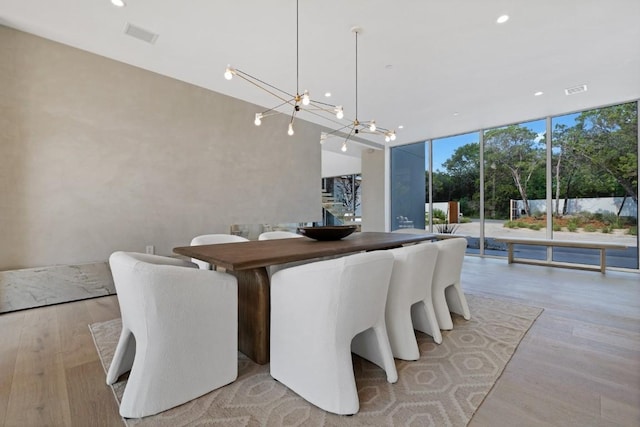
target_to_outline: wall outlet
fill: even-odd
[[[146,253],[149,254],[153,254],[155,253],[155,249],[153,245],[147,245],[145,249]]]

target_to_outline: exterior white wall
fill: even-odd
[[[174,246],[188,245],[193,236],[206,233],[229,233],[231,224],[309,222],[321,220],[321,183],[320,127],[297,119],[294,137],[284,134],[288,117],[271,116],[259,129],[251,123],[260,107],[169,78],[15,30],[0,26],[0,233],[0,270],[48,265],[104,261],[114,250],[143,251],[147,245],[155,246],[156,253],[170,255]]]
[[[448,214],[449,208],[449,203],[447,202],[434,202],[433,205],[433,210],[438,209],[442,211],[446,214]],[[425,212],[429,212],[429,203],[425,203]],[[461,212],[459,213],[463,214],[465,213]]]
[[[638,212],[638,207],[636,202],[628,196],[625,201],[623,197],[605,197],[603,198],[587,198],[569,199],[567,214],[576,214],[581,212],[598,213],[608,213],[617,214],[621,207],[620,216],[631,217],[637,218]],[[529,204],[531,212],[537,212],[546,213],[546,200],[542,199],[529,200]],[[559,209],[562,213],[565,204],[564,199],[559,199]],[[522,209],[523,205],[522,200],[517,200],[518,209]],[[555,207],[555,199],[553,202]]]

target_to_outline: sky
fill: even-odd
[[[479,132],[475,131],[467,134],[458,135],[444,138],[434,139],[433,160],[433,171],[444,171],[443,163],[450,158],[457,148],[470,143],[478,143],[479,137]],[[546,131],[546,119],[542,119],[534,121],[520,124],[536,132],[541,139]],[[552,129],[557,124],[564,124],[571,127],[575,124],[575,120],[579,113],[574,113],[566,115],[552,118]],[[425,170],[428,170],[428,152],[425,156]]]

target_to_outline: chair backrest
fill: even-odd
[[[258,240],[272,240],[276,239],[295,238],[305,237],[294,232],[284,231],[270,231],[268,232],[264,232],[259,235]]]
[[[249,240],[244,237],[230,234],[208,234],[206,235],[200,235],[193,238],[189,246],[205,245],[214,244],[230,243],[239,242],[245,242]],[[199,260],[192,258],[191,261],[199,266],[200,269],[211,270],[211,265],[204,261]]]
[[[337,330],[339,335],[344,334],[350,338],[372,326],[373,322],[380,317],[384,318],[384,310],[394,258],[390,251],[371,251],[323,261],[319,261],[278,271],[272,277],[272,294],[280,291],[278,282],[295,283],[295,286],[289,286],[285,298],[293,303],[297,300],[313,300],[313,311],[323,318],[316,320],[323,322],[328,329]]]
[[[199,245],[218,244],[223,243],[244,242],[249,241],[245,237],[229,234],[208,234],[194,237],[191,242],[191,246]]]
[[[339,288],[340,295],[339,299],[341,308],[338,312],[337,325],[346,324],[353,322],[354,331],[350,332],[356,334],[370,328],[379,316],[384,317],[384,312],[393,264],[394,256],[387,251],[381,250],[347,256],[343,258],[344,266]]]
[[[154,298],[153,293],[157,291],[154,285],[160,276],[167,276],[174,268],[194,268],[193,264],[179,259],[155,255],[119,251],[111,254],[109,264],[113,277],[123,318],[138,312],[140,307],[144,307],[146,303]],[[139,317],[134,315],[131,319]]]
[[[401,297],[407,300],[415,302],[422,300],[431,295],[431,285],[436,264],[439,258],[438,246],[433,243],[427,243],[408,246],[389,250],[394,256],[394,264],[390,284],[388,299],[390,300]]]
[[[442,240],[434,243],[438,248],[438,261],[436,265],[433,277],[433,286],[443,288],[459,282],[467,244],[467,239],[461,237]]]

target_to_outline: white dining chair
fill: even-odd
[[[126,418],[139,418],[155,414],[187,402],[234,381],[237,377],[237,355],[238,347],[237,282],[235,277],[226,273],[200,270],[190,263],[173,258],[126,252],[115,252],[109,258],[122,318],[122,331],[106,379],[107,384],[113,385],[123,373],[130,371],[120,405],[120,415]]]
[[[441,330],[451,330],[453,327],[453,323],[450,313],[451,312],[461,315],[465,320],[469,320],[471,316],[467,301],[461,286],[461,274],[467,243],[465,238],[461,237],[442,240],[435,243],[438,247],[438,260],[434,272],[432,288],[432,299],[438,325]]]
[[[262,241],[267,240],[272,240],[292,238],[300,238],[305,237],[299,234],[293,232],[281,230],[275,231],[269,231],[261,233],[258,237],[258,240]],[[282,264],[271,265],[267,267],[267,272],[270,278],[278,271],[283,269],[305,264],[310,261],[306,260],[302,261],[293,262]]]
[[[326,411],[338,414],[353,414],[359,411],[359,402],[352,362],[351,350],[357,336],[370,333],[376,340],[365,340],[369,347],[354,349],[362,356],[383,368],[389,383],[397,382],[398,377],[385,326],[384,311],[389,282],[393,265],[393,255],[387,251],[372,251],[324,261],[319,261],[282,270],[274,274],[271,285],[271,317],[270,372],[274,378],[311,403]]]
[[[241,236],[228,234],[208,234],[206,235],[200,235],[193,238],[189,246],[216,244],[226,243],[245,242],[249,240]],[[191,262],[195,263],[201,269],[208,270],[215,269],[215,266],[212,268],[211,264],[207,262],[193,258],[192,257]]]
[[[420,354],[414,329],[430,334],[436,343],[442,343],[441,333],[437,323],[431,298],[433,273],[438,257],[438,247],[433,243],[415,245],[389,250],[394,256],[394,264],[388,293],[385,313],[386,325],[390,343],[394,357],[405,360],[419,360]]]
[[[287,231],[281,230],[276,231],[269,231],[261,233],[258,237],[258,240],[269,240],[289,238],[298,238],[305,237],[301,235],[294,232]]]

